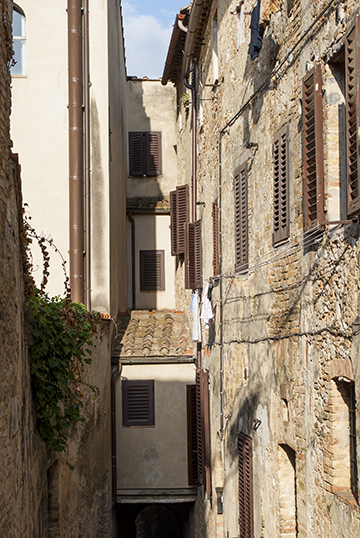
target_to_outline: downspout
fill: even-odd
[[[199,19],[202,12],[203,5],[206,0],[194,0],[192,4],[189,21],[187,34],[185,42],[184,53],[182,64],[182,79],[186,78],[188,74],[192,57],[196,34]]]
[[[220,317],[220,333],[219,337],[220,341],[220,389],[220,434],[222,445],[224,442],[224,419],[223,396],[223,278],[219,278],[219,287]],[[222,275],[222,164],[221,147],[222,137],[225,131],[224,129],[220,131],[219,138],[219,175],[218,190],[219,212],[219,274]],[[223,453],[223,461],[225,466],[225,459]]]
[[[195,222],[197,217],[196,213],[197,191],[197,127],[197,120],[196,97],[196,90],[194,86],[195,82],[193,79],[193,86],[188,83],[186,78],[184,78],[184,83],[187,88],[191,90],[192,94],[192,222]],[[193,63],[192,69],[192,73],[195,74],[195,64]]]
[[[68,57],[69,125],[69,227],[70,231],[69,244],[71,300],[75,302],[83,302],[83,288],[84,284],[83,269],[84,262],[83,257],[83,114],[82,53],[82,0],[68,0]]]
[[[128,213],[128,217],[131,224],[131,258],[132,268],[131,272],[132,276],[132,310],[135,310],[136,306],[136,284],[135,280],[136,276],[135,265],[135,221],[132,215],[132,213]]]
[[[89,63],[89,19],[88,0],[83,0],[83,54],[84,60],[83,65],[83,72],[84,82],[83,86],[84,100],[84,190],[84,250],[85,304],[87,310],[91,311],[91,273],[90,256],[91,252],[90,247],[90,198],[91,194],[90,187],[90,99],[89,92],[90,86]]]
[[[112,500],[114,506],[117,500],[117,478],[116,443],[116,404],[115,381],[115,377],[121,373],[122,366],[119,364],[116,369],[112,372],[111,377],[111,442],[112,476]]]

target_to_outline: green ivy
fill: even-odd
[[[95,399],[99,395],[99,388],[84,383],[82,376],[85,364],[91,364],[91,347],[96,324],[100,318],[99,313],[89,313],[82,304],[73,303],[67,298],[55,297],[51,298],[37,290],[28,299],[31,322],[31,339],[30,352],[32,384],[37,412],[37,423],[40,434],[45,441],[47,448],[56,451],[63,451],[66,445],[68,430],[71,424],[86,420],[81,413],[83,406],[81,389],[86,385],[93,393]]]

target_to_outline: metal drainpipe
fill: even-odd
[[[224,420],[223,397],[223,280],[220,276],[219,288],[220,312],[220,377],[220,432],[222,444],[224,440]],[[219,188],[218,192],[219,210],[219,274],[222,275],[222,168],[221,145],[222,137],[225,131],[221,130],[219,137]],[[225,458],[223,461],[225,466]]]
[[[122,366],[120,365],[111,373],[111,446],[112,468],[112,501],[115,505],[117,498],[117,477],[116,444],[116,406],[115,383],[115,377],[121,373]]]
[[[84,254],[85,300],[85,306],[90,312],[91,308],[91,290],[90,239],[91,235],[90,224],[90,202],[91,198],[90,183],[90,98],[89,94],[90,86],[89,63],[89,17],[88,0],[83,0],[83,72],[84,82],[83,86],[84,102],[84,193]]]
[[[83,254],[83,114],[82,53],[82,0],[68,0],[68,70],[69,82],[68,86],[69,94],[69,196],[70,260],[70,276],[71,298],[73,302],[83,302],[83,267],[84,263]]]
[[[128,213],[128,217],[131,224],[131,253],[132,262],[131,260],[132,266],[132,310],[135,310],[136,306],[136,285],[135,280],[136,276],[135,265],[135,221],[132,215],[132,213]]]
[[[194,86],[189,84],[185,76],[184,83],[187,88],[191,90],[192,94],[192,222],[195,222],[197,217],[196,213],[197,191],[197,132],[196,134],[197,126],[197,121],[196,98],[196,90]],[[195,65],[193,62],[192,71],[195,74]]]

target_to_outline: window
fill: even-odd
[[[324,221],[324,168],[323,139],[322,88],[322,77],[320,64],[318,64],[303,78],[303,158],[304,180],[304,222],[305,230],[308,230],[315,226],[319,223]]]
[[[238,436],[238,461],[239,465],[238,470],[239,494],[239,538],[254,538],[253,506],[253,480],[252,457],[252,438],[244,433],[239,431]]]
[[[185,289],[198,289],[203,287],[202,268],[202,224],[200,219],[194,223],[187,223],[184,228],[185,232]]]
[[[237,270],[244,270],[248,268],[248,177],[247,163],[245,163],[235,172],[234,187],[235,215],[235,266]]]
[[[185,252],[185,243],[184,226],[189,220],[189,189],[187,184],[176,188],[175,191],[170,192],[170,217],[171,219],[170,223],[171,231],[171,255],[175,256]]]
[[[344,377],[341,377],[331,380],[330,389],[331,397],[329,401],[328,409],[331,419],[331,433],[329,446],[327,451],[328,455],[324,459],[324,464],[329,490],[334,493],[339,493],[351,490],[355,498],[358,499],[358,480],[357,457],[356,428],[356,407],[354,382]]]
[[[276,134],[273,146],[274,178],[274,192],[273,241],[274,245],[279,242],[289,238],[289,126],[286,125]]]
[[[22,10],[18,7],[14,5],[13,14],[12,28],[13,34],[13,43],[14,55],[13,59],[15,63],[11,68],[11,76],[23,76],[26,74],[25,67],[26,58],[25,56],[26,34],[25,29],[26,31],[25,25],[26,21],[25,16]]]
[[[298,534],[297,531],[297,513],[296,482],[296,462],[295,453],[293,449],[287,445],[278,445],[278,452],[279,480],[279,500],[280,536],[285,538],[296,538]]]
[[[197,425],[196,402],[196,385],[187,385],[187,419],[188,441],[188,481],[189,485],[198,485],[198,473],[197,450]]]
[[[140,250],[140,291],[165,291],[165,273],[164,254],[164,250]]]
[[[355,21],[346,34],[345,51],[346,79],[346,127],[347,149],[347,174],[348,216],[352,215],[360,210],[360,137],[359,133],[360,127],[360,122],[359,118],[360,110],[360,90],[359,86],[360,64],[359,43],[360,45],[360,15],[357,15]]]
[[[122,380],[122,404],[123,426],[155,426],[154,392],[154,380]]]
[[[213,272],[214,276],[219,275],[220,271],[220,264],[219,241],[219,212],[218,201],[217,199],[213,206],[212,216],[213,222]]]
[[[197,433],[197,451],[198,473],[198,479],[200,484],[205,486],[205,490],[208,498],[210,498],[211,492],[210,446],[210,433],[209,410],[209,375],[207,371],[200,369],[198,369],[196,373],[196,411]]]
[[[162,174],[162,163],[161,140],[161,132],[129,132],[129,175],[134,176],[157,176]]]
[[[213,81],[215,85],[218,82],[219,76],[219,69],[218,46],[218,23],[217,12],[215,12],[215,15],[213,20],[212,29],[212,51],[213,73]]]

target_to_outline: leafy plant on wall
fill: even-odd
[[[29,311],[30,335],[31,380],[37,415],[37,427],[48,449],[60,452],[65,450],[69,428],[72,424],[86,420],[82,414],[83,404],[83,389],[90,389],[95,399],[100,391],[96,386],[88,385],[83,378],[85,367],[91,364],[91,349],[96,328],[101,318],[99,313],[87,311],[84,305],[72,302],[70,298],[69,280],[66,271],[66,262],[52,241],[36,233],[24,211],[23,225],[20,231],[22,242],[25,289]],[[49,297],[45,291],[49,273],[49,262],[50,258],[47,245],[51,246],[61,256],[64,273],[64,297]],[[38,242],[43,258],[43,276],[40,289],[36,287],[32,275],[32,262],[29,245],[34,239]]]

